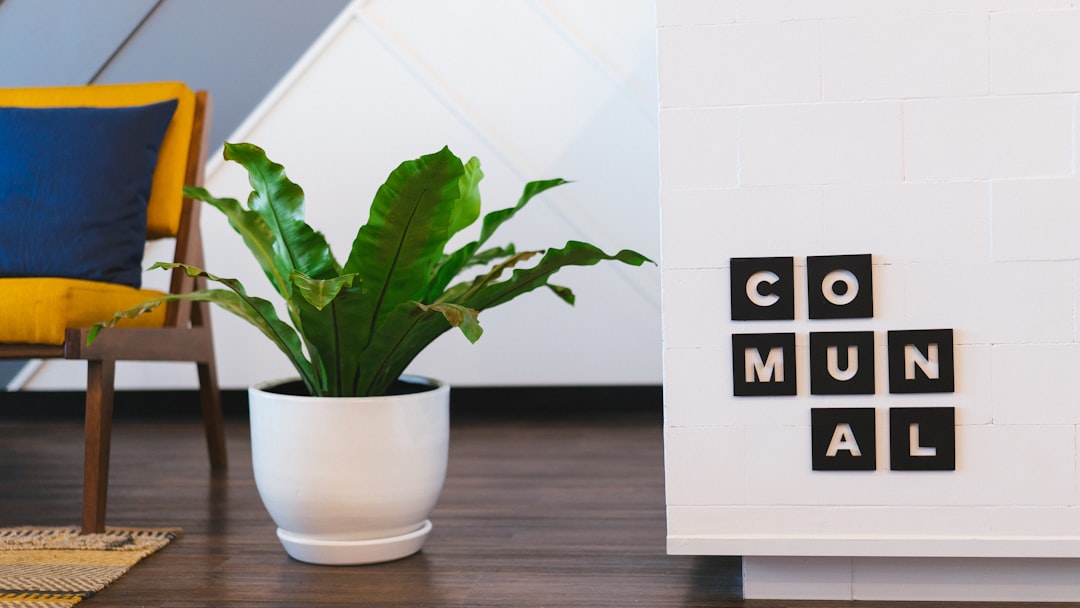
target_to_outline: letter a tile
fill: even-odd
[[[876,469],[876,425],[874,408],[811,408],[812,469],[816,471],[871,471]]]

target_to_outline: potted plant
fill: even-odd
[[[491,235],[538,194],[567,182],[561,179],[529,182],[516,205],[484,215],[478,237],[453,251],[445,251],[450,238],[480,218],[479,183],[483,175],[477,158],[463,162],[447,148],[399,165],[376,192],[367,223],[360,228],[346,262],[339,264],[323,235],[304,222],[304,192],[255,144],[225,144],[224,157],[245,167],[252,190],[245,207],[233,199],[215,197],[202,188],[186,187],[186,196],[206,202],[224,213],[270,280],[291,323],[283,321],[271,301],[249,295],[239,281],[180,265],[189,276],[206,278],[224,287],[155,299],[119,313],[90,333],[153,309],[172,299],[212,302],[253,324],[290,360],[300,378],[261,384],[249,390],[254,474],[259,491],[288,553],[304,562],[342,564],[368,563],[400,558],[419,550],[431,528],[427,518],[443,486],[447,461],[449,387],[440,382],[402,375],[409,363],[438,336],[455,326],[473,343],[481,336],[478,313],[542,286],[572,305],[575,296],[568,288],[548,283],[549,276],[566,266],[587,266],[609,259],[638,266],[648,258],[627,249],[610,256],[592,245],[571,241],[558,250],[517,251],[513,245],[488,247]],[[176,263],[157,263],[152,268],[173,269]]]

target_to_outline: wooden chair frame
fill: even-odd
[[[89,328],[68,328],[63,345],[0,344],[0,359],[57,358],[88,361],[85,421],[85,445],[82,532],[86,534],[104,532],[106,511],[116,362],[122,360],[159,361],[188,361],[197,363],[200,397],[211,466],[214,470],[226,469],[227,463],[222,409],[212,341],[208,303],[172,302],[167,305],[165,326],[158,328],[115,328],[103,330],[92,346],[86,345]],[[200,185],[204,182],[211,108],[210,95],[205,91],[197,91],[195,113],[185,179],[186,184]],[[200,207],[198,201],[184,198],[180,226],[176,239],[175,261],[204,267],[203,250],[199,226]],[[170,293],[184,293],[203,288],[206,280],[188,277],[181,269],[174,269],[171,276]]]

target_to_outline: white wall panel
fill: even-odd
[[[748,598],[945,600],[982,599],[1078,600],[1080,561],[1080,421],[1076,367],[1080,361],[1080,250],[1076,246],[1080,90],[1076,0],[1007,1],[1003,0],[758,0],[710,6],[660,0],[659,47],[668,521],[668,549],[675,554],[744,555],[744,592]],[[874,309],[840,318],[810,318],[809,257],[869,253]],[[894,393],[888,342],[890,331],[951,328],[954,386],[927,386],[924,393]],[[770,320],[743,320],[731,310],[748,286],[732,284],[742,257],[792,256],[780,269],[795,292],[781,291],[795,306]],[[812,390],[813,368],[826,369],[826,353],[809,345],[844,331],[862,332],[858,351],[872,344],[874,374],[859,391]],[[862,430],[861,449],[844,453],[866,466],[842,463],[828,441],[848,421]],[[743,358],[794,359],[795,394],[764,361],[747,381]],[[924,421],[943,429],[939,443],[928,447],[917,433]],[[784,334],[794,345],[775,352],[775,335]],[[684,160],[714,161],[712,173]],[[771,268],[764,261],[741,276]]]
[[[519,249],[560,246],[568,239],[586,240],[610,251],[631,247],[659,260],[658,157],[657,151],[654,5],[650,2],[523,0],[508,2],[408,0],[353,2],[229,140],[258,143],[305,189],[309,223],[326,233],[339,258],[345,257],[377,187],[397,164],[449,145],[460,157],[479,156],[486,176],[481,186],[485,212],[514,205],[526,181],[562,176],[575,182],[544,195],[503,229]],[[480,315],[486,334],[472,346],[457,332],[448,333],[421,356],[411,371],[440,377],[456,385],[608,384],[658,384],[661,380],[659,270],[652,266],[637,268],[602,264],[593,268],[562,271],[553,281],[575,289],[578,304],[572,308],[542,290]],[[243,322],[215,309],[213,317],[221,380],[225,388],[241,388],[253,382],[292,373],[284,358]],[[239,277],[257,296],[269,294],[264,277],[222,217],[210,208],[202,215],[209,269],[217,275]],[[241,168],[214,160],[208,172],[208,189],[220,196],[245,198],[248,190]],[[153,367],[120,379],[120,386],[191,386],[190,380]],[[57,388],[71,375],[43,370],[32,388]]]
[[[213,97],[210,138],[211,146],[216,148],[232,132],[347,4],[348,0],[167,0],[154,4],[154,10],[140,27],[117,40],[123,47],[102,69],[98,83],[165,80],[180,80],[193,88],[208,90]],[[98,9],[101,0],[87,2],[64,2],[68,6],[84,6]],[[109,0],[114,4],[135,4],[128,0]]]

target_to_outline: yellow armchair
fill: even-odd
[[[0,359],[61,358],[88,361],[82,532],[101,532],[105,523],[115,365],[119,360],[188,361],[196,363],[211,466],[217,470],[226,467],[226,450],[208,307],[201,303],[176,302],[102,333],[92,346],[85,345],[90,325],[111,318],[114,312],[162,294],[141,287],[141,255],[147,239],[175,239],[175,261],[203,266],[198,202],[183,197],[182,185],[203,183],[211,100],[205,91],[194,92],[180,82],[0,89],[0,258]],[[175,270],[170,278],[170,294],[202,289],[202,281]]]

